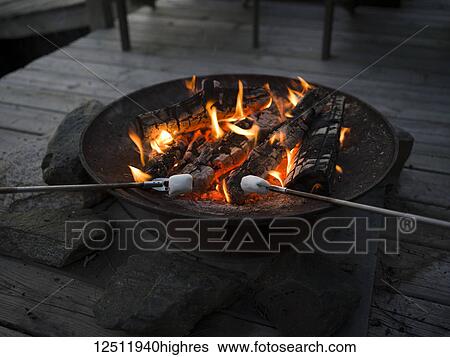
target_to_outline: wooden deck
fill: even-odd
[[[358,8],[354,18],[338,7],[335,21],[332,50],[333,58],[326,62],[320,61],[323,8],[320,4],[262,1],[261,49],[251,49],[251,12],[242,8],[239,3],[222,0],[160,0],[156,12],[145,7],[129,15],[133,52],[121,53],[118,28],[96,31],[68,46],[66,51],[125,92],[162,81],[192,74],[235,73],[260,73],[302,76],[308,80],[335,87],[340,85],[424,26],[429,27],[344,87],[343,91],[353,94],[377,108],[394,124],[409,131],[416,138],[413,152],[401,176],[399,189],[389,207],[450,220],[450,66],[450,8],[441,1],[432,6],[419,0],[405,0],[403,9]],[[450,247],[448,230],[421,225],[416,234],[408,236],[401,244],[401,255],[379,257],[368,335],[416,335],[435,336],[450,335]],[[80,277],[77,270],[69,268],[59,271],[36,265],[26,265],[15,259],[0,257],[1,274],[0,279],[0,335],[25,335],[53,334],[64,335],[115,334],[95,326],[92,313],[93,303],[102,290],[99,276],[110,274],[114,269],[110,261],[92,261],[91,272],[96,272],[97,279]],[[107,103],[121,96],[60,51],[56,51],[0,79],[0,156],[18,150],[34,137],[47,135],[56,127],[65,114],[87,99],[95,98]],[[58,297],[44,303],[38,319],[28,316],[25,311],[69,279],[75,279],[74,285]],[[240,318],[229,314],[223,318]],[[266,326],[266,332],[269,336],[272,330]],[[118,204],[113,209],[122,210]]]

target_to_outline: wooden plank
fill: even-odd
[[[92,310],[95,301],[102,294],[102,290],[80,280],[74,279],[59,272],[45,269],[38,266],[25,264],[15,259],[0,257],[0,283],[1,287],[0,294],[0,324],[16,329],[34,336],[104,336],[123,335],[122,332],[106,330],[96,325]]]
[[[14,330],[1,326],[0,327],[0,337],[29,337],[29,335],[24,334],[18,331]]]

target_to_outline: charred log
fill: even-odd
[[[310,129],[305,137],[301,147],[294,159],[294,164],[285,181],[285,186],[310,192],[311,191],[318,192],[326,194],[330,193],[336,169],[336,162],[339,150],[339,139],[345,103],[345,98],[342,96],[332,96],[321,113],[312,124]]]
[[[266,178],[268,171],[275,169],[279,164],[286,149],[293,149],[296,145],[302,141],[304,135],[312,121],[321,110],[323,106],[322,101],[326,94],[322,89],[311,89],[294,109],[292,113],[292,117],[283,123],[260,144],[252,150],[246,161],[241,166],[231,173],[226,182],[230,198],[233,203],[242,204],[244,199],[244,194],[240,186],[241,179],[247,175],[254,175]],[[279,140],[282,135],[284,140]],[[276,140],[272,139],[279,138]]]
[[[138,125],[141,129],[142,136],[148,140],[154,140],[162,129],[172,133],[192,132],[209,126],[210,120],[206,108],[206,104],[212,101],[217,111],[218,118],[223,119],[232,116],[235,110],[237,96],[238,92],[237,88],[223,88],[218,81],[210,80],[205,80],[201,90],[192,96],[174,105],[139,115],[137,119]],[[245,115],[249,115],[254,112],[262,109],[269,103],[270,99],[269,93],[263,88],[257,87],[248,87],[244,89],[243,102],[243,110]]]
[[[203,192],[209,189],[215,179],[220,177],[239,165],[247,156],[255,143],[246,137],[232,132],[227,132],[220,141],[212,142],[208,142],[202,146],[202,152],[193,162],[185,166],[181,173],[190,173],[193,177],[195,191]],[[253,120],[245,119],[236,124],[243,129],[250,129],[254,124]]]
[[[168,177],[170,172],[173,168],[183,157],[185,153],[188,146],[186,140],[179,140],[164,153],[155,156],[148,161],[144,170],[149,175],[153,178]]]

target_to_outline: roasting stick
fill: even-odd
[[[245,193],[250,193],[254,192],[263,194],[269,191],[317,200],[337,205],[368,211],[388,216],[405,217],[414,219],[421,222],[441,226],[446,228],[450,228],[450,222],[414,214],[387,209],[379,207],[362,204],[354,202],[311,193],[289,189],[288,188],[272,185],[265,180],[257,176],[248,175],[244,177],[241,182],[241,187]]]
[[[67,191],[94,191],[114,189],[121,189],[138,188],[147,189],[151,188],[156,190],[168,192],[170,196],[174,196],[192,191],[192,176],[188,174],[182,174],[180,175],[174,175],[168,178],[159,178],[151,181],[139,182],[114,183],[100,184],[85,184],[63,185],[37,186],[5,187],[0,187],[0,194],[20,193],[29,192],[44,192]]]

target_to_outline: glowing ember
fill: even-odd
[[[150,142],[151,148],[157,152],[157,153],[161,154],[165,152],[173,141],[173,137],[170,133],[165,130],[161,130],[161,131],[158,137],[154,140]]]
[[[247,129],[244,129],[236,125],[231,123],[227,123],[227,128],[231,131],[239,135],[245,136],[250,140],[254,139],[253,140],[257,141],[258,134],[259,130],[259,126],[254,123],[251,128]]]
[[[222,187],[226,202],[229,203],[231,203],[231,199],[229,195],[228,190],[227,188],[225,179],[223,179],[222,182]]]
[[[128,134],[130,138],[136,146],[139,152],[141,165],[144,166],[145,166],[145,155],[143,145],[141,139],[135,131],[133,131],[130,127]]]
[[[186,88],[193,92],[195,92],[196,86],[196,77],[194,74],[191,79],[192,80],[186,80],[185,83]]]
[[[347,137],[349,136],[351,129],[347,127],[342,127],[340,133],[340,137],[339,139],[340,143],[340,147],[342,148]]]
[[[340,174],[344,173],[343,172],[343,170],[341,166],[340,165],[336,165],[335,168],[337,173],[338,172]]]
[[[268,170],[268,175],[272,176],[273,177],[279,182],[280,186],[284,187],[284,185],[281,173],[279,171],[271,170],[269,172]]]
[[[318,191],[322,189],[322,185],[318,183],[317,183],[311,188],[311,192],[313,193]]]
[[[134,167],[130,165],[128,166],[130,170],[132,175],[135,182],[143,182],[147,181],[151,179],[151,176],[137,168]]]
[[[208,113],[208,115],[211,121],[211,126],[214,137],[217,139],[221,138],[224,134],[224,132],[221,128],[218,121],[217,115],[217,111],[214,105],[214,101],[208,101],[206,105],[206,109]]]

